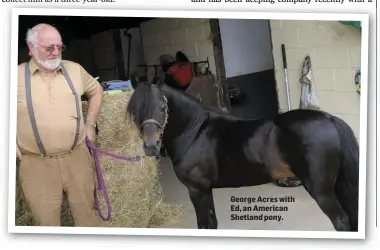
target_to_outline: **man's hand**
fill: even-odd
[[[89,140],[93,142],[95,142],[96,138],[96,134],[95,127],[90,124],[91,123],[86,123],[86,127],[85,125],[86,131],[86,135]]]

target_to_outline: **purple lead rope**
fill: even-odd
[[[86,142],[88,147],[89,147],[91,153],[94,157],[96,172],[97,176],[98,184],[97,190],[102,190],[107,207],[108,212],[107,217],[104,217],[101,211],[99,200],[96,190],[95,191],[95,205],[97,210],[100,217],[103,221],[107,221],[110,219],[111,215],[111,206],[109,200],[108,194],[104,180],[102,174],[99,161],[98,154],[97,152],[100,152],[104,154],[115,158],[132,162],[138,161],[142,158],[140,156],[132,157],[127,156],[123,156],[107,152],[95,146],[93,142],[86,138]]]

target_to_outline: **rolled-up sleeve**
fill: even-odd
[[[102,88],[99,82],[93,77],[81,66],[80,67],[80,72],[83,85],[83,91],[85,95],[89,98],[90,98],[100,91]]]

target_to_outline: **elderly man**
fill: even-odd
[[[64,47],[60,33],[52,26],[40,23],[27,32],[27,44],[30,50],[31,60],[18,66],[18,107],[17,138],[17,156],[20,161],[19,175],[21,184],[26,200],[30,206],[37,225],[46,226],[60,226],[60,214],[63,192],[67,195],[76,226],[98,226],[99,221],[94,212],[95,171],[92,158],[86,145],[85,139],[95,140],[95,132],[96,122],[103,100],[103,90],[100,84],[79,64],[61,59],[61,53]],[[83,117],[80,100],[83,94],[89,98],[89,107],[87,117]]]

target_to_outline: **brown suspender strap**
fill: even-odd
[[[29,116],[36,141],[38,147],[41,153],[45,155],[46,153],[44,146],[43,146],[41,138],[40,138],[36,123],[36,120],[34,115],[34,111],[32,103],[31,88],[30,72],[29,65],[28,61],[25,65],[25,79],[26,99]],[[63,65],[61,65],[64,75],[75,97],[77,114],[77,121],[76,132],[74,142],[72,146],[73,150],[77,144],[78,138],[79,137],[80,119],[81,118],[80,111],[78,95],[70,78],[66,70]]]

